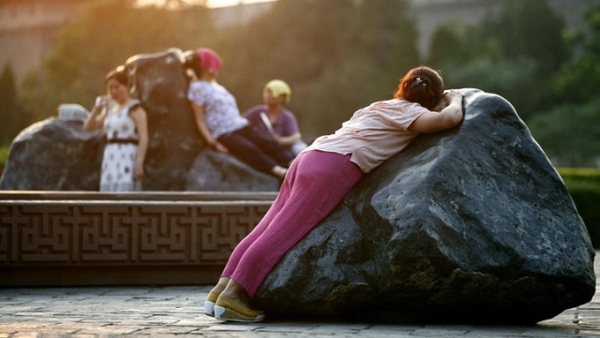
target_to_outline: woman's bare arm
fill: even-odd
[[[422,133],[431,133],[441,131],[452,128],[459,124],[462,120],[463,116],[462,99],[462,93],[455,91],[450,91],[445,94],[448,105],[439,112],[432,111],[424,113],[415,120],[408,128],[411,131]]]
[[[95,105],[87,119],[86,119],[82,128],[86,131],[93,131],[98,129],[102,127],[103,125],[106,114],[106,110],[104,106]]]
[[[228,152],[228,149],[223,145],[213,138],[205,123],[204,110],[201,106],[199,106],[193,102],[190,101],[191,106],[193,111],[195,121],[199,132],[204,141],[212,148],[220,152]]]
[[[134,169],[134,173],[136,180],[142,180],[145,174],[143,167],[144,162],[147,150],[148,143],[149,139],[147,123],[147,115],[144,109],[140,106],[130,111],[130,115],[134,122],[135,123],[139,138],[137,155],[135,161]]]
[[[278,141],[280,145],[284,146],[285,147],[291,146],[293,144],[297,141],[301,139],[301,132],[297,132],[293,134],[288,136],[283,136],[273,135],[274,139]]]

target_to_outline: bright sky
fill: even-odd
[[[207,0],[208,7],[221,7],[237,5],[243,3],[248,3],[246,4],[252,3],[272,1],[277,1],[275,0]],[[157,4],[164,3],[165,0],[139,0],[139,3],[144,4]],[[195,0],[183,0],[188,2],[192,2]]]
[[[208,6],[211,7],[222,7],[227,6],[236,5],[240,3],[254,3],[259,2],[274,1],[272,0],[221,0],[208,0]]]

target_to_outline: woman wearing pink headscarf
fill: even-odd
[[[216,52],[208,48],[199,48],[192,56],[191,67],[196,76],[196,80],[192,81],[189,86],[187,96],[191,104],[197,126],[203,140],[213,149],[220,152],[231,153],[257,170],[283,179],[293,158],[289,152],[276,141],[257,132],[246,119],[241,116],[235,99],[231,93],[216,81],[219,70],[224,63]]]

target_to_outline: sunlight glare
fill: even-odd
[[[222,7],[235,5],[242,4],[247,4],[252,3],[263,2],[274,1],[272,0],[208,0],[206,4],[210,7]]]
[[[224,7],[237,5],[244,4],[248,4],[262,2],[277,1],[275,0],[205,0],[207,6],[212,8],[217,7]],[[164,4],[167,0],[138,0],[139,5],[160,5]],[[204,1],[192,0],[183,0],[183,2],[194,3],[200,3]]]

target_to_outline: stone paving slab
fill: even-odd
[[[88,287],[44,288],[0,288],[0,338],[35,337],[168,337],[255,338],[296,337],[300,338],[331,337],[363,337],[370,338],[393,337],[560,337],[600,337],[600,290],[598,286],[600,263],[594,262],[597,276],[597,293],[590,302],[573,309],[568,309],[555,317],[531,326],[426,325],[363,323],[271,321],[249,324],[223,322],[203,315],[203,302],[211,286],[133,287]]]
[[[437,337],[600,337],[600,300],[597,296],[589,303],[574,309],[567,310],[554,318],[541,322],[534,326],[415,325],[400,325],[361,323],[275,322],[249,324],[227,323],[202,315],[202,303],[209,290],[209,286],[173,287],[44,288],[0,289],[0,337],[85,337],[146,336],[161,337],[184,336],[223,337]]]

